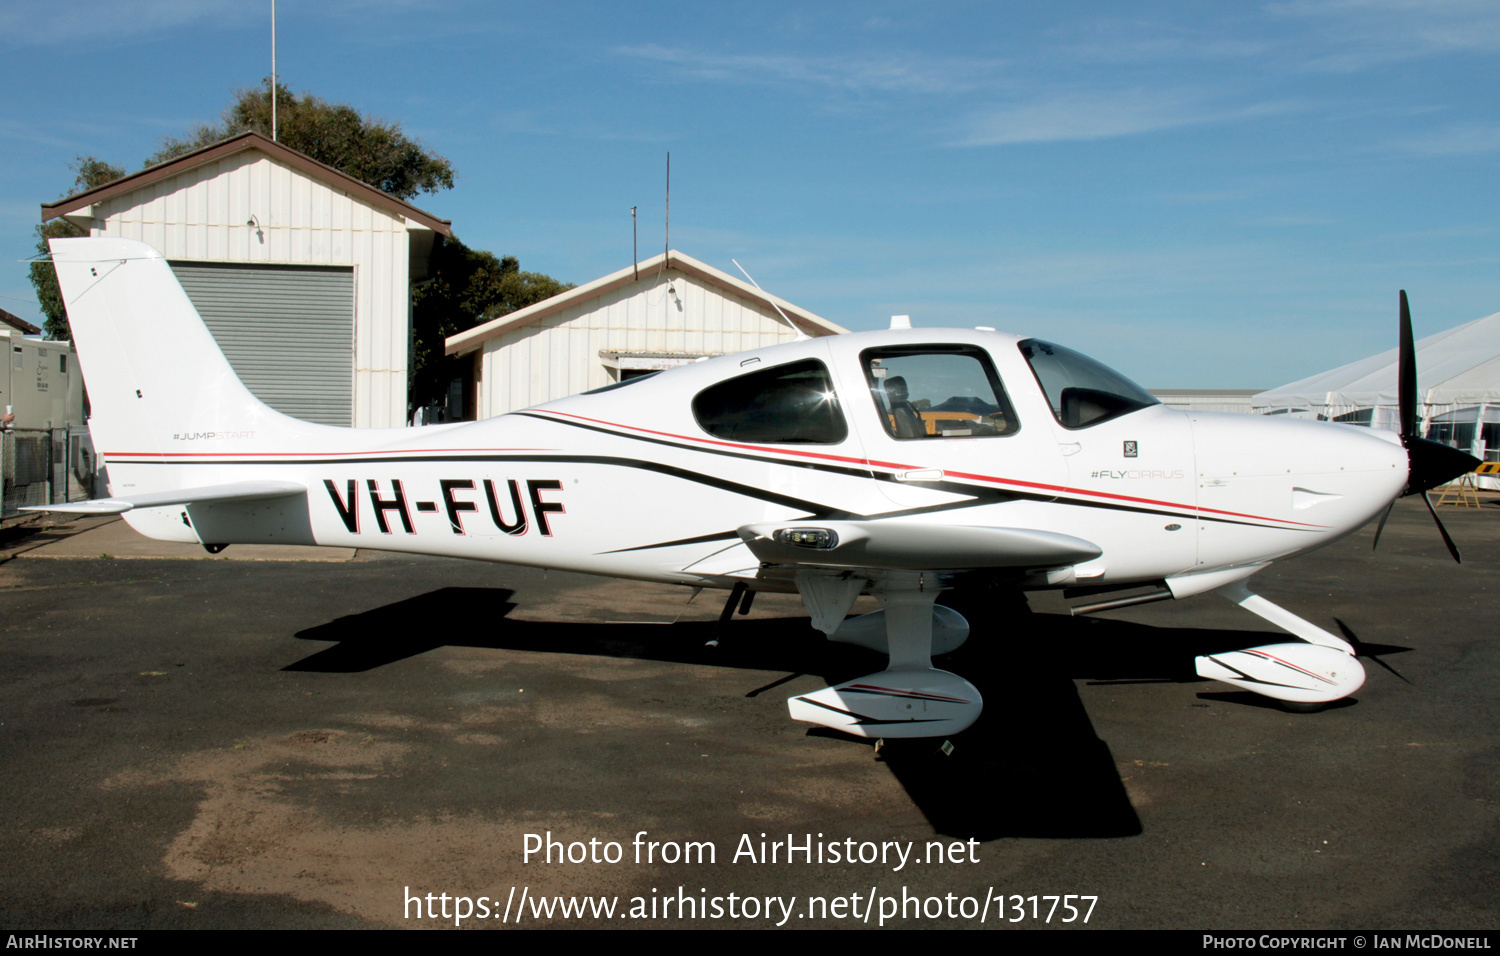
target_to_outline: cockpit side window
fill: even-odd
[[[1036,339],[1028,339],[1019,343],[1019,347],[1029,364],[1059,423],[1069,429],[1084,428],[1159,403],[1155,397],[1119,373],[1073,350]]]
[[[869,349],[861,353],[861,361],[875,404],[887,433],[899,440],[943,438],[989,437],[1013,434],[1020,426],[988,355],[979,347],[960,345],[922,345]]]
[[[824,364],[816,360],[806,360],[749,373],[709,387],[695,397],[691,406],[701,429],[717,438],[738,441],[777,444],[838,444],[846,439],[848,431],[829,372]]]

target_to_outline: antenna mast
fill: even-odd
[[[743,266],[732,258],[731,262],[741,271],[756,289],[766,295],[771,304],[796,334],[797,340],[801,340],[809,338],[802,329],[793,322],[770,295],[764,291]]]
[[[664,254],[658,270],[658,281],[668,265],[670,246],[669,236],[670,226],[670,152],[668,152],[666,170],[666,210],[664,236]]]
[[[278,83],[276,59],[276,2],[272,0],[271,7],[272,31],[271,29],[272,50],[271,98],[272,112],[272,139],[274,143],[278,138],[277,107],[277,87]]]

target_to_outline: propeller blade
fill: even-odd
[[[1428,494],[1424,491],[1422,495],[1429,511],[1432,516],[1449,551],[1457,563],[1461,563],[1461,557],[1458,549],[1446,530],[1433,505]]]
[[[1417,369],[1409,305],[1405,290],[1401,290],[1399,296],[1400,315],[1399,321],[1398,374],[1398,406],[1402,441],[1416,437]]]
[[[1393,499],[1383,513],[1377,526],[1372,547],[1372,550],[1377,550],[1381,535],[1386,524],[1395,505],[1395,499]]]
[[[1431,489],[1477,468],[1481,462],[1473,456],[1444,444],[1418,436],[1416,423],[1417,379],[1416,360],[1409,304],[1405,290],[1400,290],[1399,297],[1398,394],[1401,441],[1407,452],[1409,466],[1408,481],[1404,496],[1421,494],[1448,549],[1456,562],[1461,563],[1460,553],[1440,519],[1427,493]],[[1376,543],[1390,511],[1389,507],[1376,534]]]

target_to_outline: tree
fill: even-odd
[[[53,340],[70,339],[70,333],[66,313],[57,283],[55,270],[50,261],[38,260],[31,263],[28,275],[35,289],[40,307],[45,316],[44,332],[47,338]],[[71,167],[76,173],[74,184],[68,195],[98,187],[126,175],[124,170],[91,156],[77,156]],[[66,220],[59,218],[37,226],[35,230],[38,251],[43,257],[49,254],[48,240],[54,238],[72,238],[86,235],[86,231]]]
[[[307,92],[295,97],[284,85],[276,85],[277,141],[400,199],[409,200],[418,194],[452,188],[455,174],[449,161],[405,136],[399,123],[388,123],[361,114],[349,105],[331,104]],[[165,138],[159,151],[145,161],[147,168],[235,135],[252,130],[272,138],[272,106],[269,85],[263,89],[236,89],[233,103],[224,111],[218,124],[199,124],[182,139]]]
[[[574,287],[540,273],[522,271],[515,256],[498,257],[487,251],[472,249],[453,236],[435,246],[430,262],[430,280],[412,291],[412,381],[409,413],[422,406],[441,403],[451,380],[467,377],[467,359],[443,356],[445,338],[531,305]]]

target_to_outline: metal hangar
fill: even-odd
[[[703,358],[748,350],[796,339],[844,333],[844,328],[677,251],[669,251],[446,339],[447,355],[473,354],[476,417],[483,419]]]
[[[398,427],[406,424],[411,283],[424,278],[435,239],[451,234],[450,223],[254,132],[248,132],[41,208],[44,222],[62,216],[95,236],[139,239],[162,251],[234,368],[249,389],[274,409],[312,422],[363,427]]]

